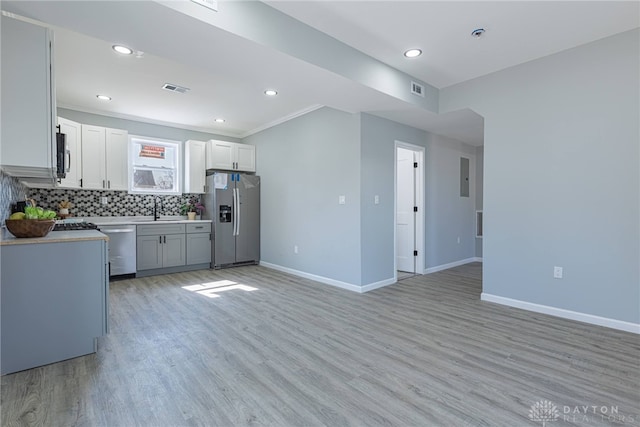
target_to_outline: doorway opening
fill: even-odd
[[[424,186],[424,147],[417,146],[399,141],[395,141],[395,212],[394,219],[395,241],[394,261],[395,269],[395,279],[405,279],[414,275],[424,273]]]

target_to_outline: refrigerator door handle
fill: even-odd
[[[233,199],[232,203],[233,215],[233,236],[236,236],[236,223],[237,225],[236,216],[237,209],[236,200],[236,191],[234,187],[232,190]]]
[[[240,198],[239,188],[236,188],[236,197],[237,205],[236,203],[237,208],[236,209],[236,236],[239,236],[240,233],[241,221]]]
[[[232,191],[233,197],[233,203],[232,201],[233,207],[233,236],[237,236],[238,224],[238,206],[237,193],[237,189],[233,187]]]

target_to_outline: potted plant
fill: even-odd
[[[69,209],[73,207],[73,204],[67,200],[64,200],[59,203],[58,208],[59,206],[59,211],[58,216],[62,218],[63,219],[69,216],[71,214],[70,213]]]
[[[200,201],[198,197],[192,196],[187,203],[181,205],[180,210],[181,215],[187,215],[189,220],[194,220],[196,215],[200,215],[205,209],[204,205]]]

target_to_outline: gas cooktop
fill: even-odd
[[[99,228],[96,224],[89,222],[59,222],[55,224],[53,231],[60,231],[83,230],[95,230]]]

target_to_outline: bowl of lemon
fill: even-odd
[[[25,212],[17,212],[11,215],[5,222],[7,230],[17,238],[27,238],[44,237],[54,228],[56,213],[53,211],[43,209],[34,205],[36,204],[32,202],[25,208]]]

